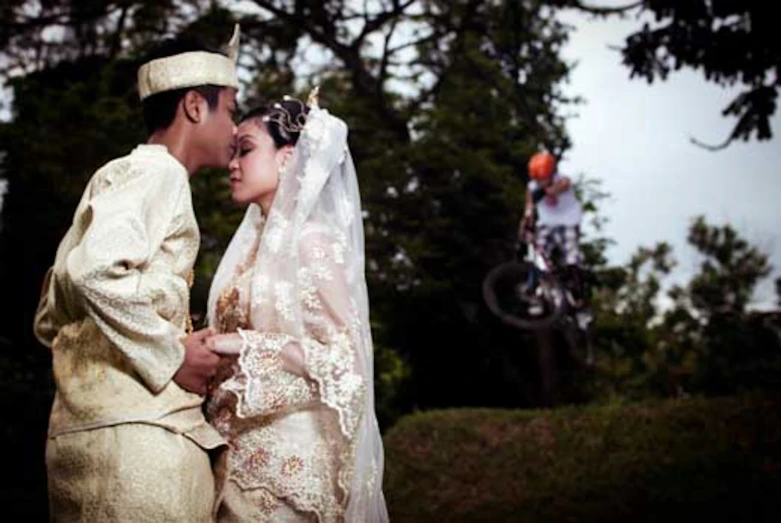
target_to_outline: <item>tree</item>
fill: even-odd
[[[769,140],[772,136],[770,118],[775,114],[778,91],[781,84],[781,44],[777,36],[775,19],[771,15],[771,3],[758,1],[746,2],[731,0],[694,0],[682,2],[671,0],[645,0],[641,8],[655,17],[655,22],[644,24],[641,30],[628,37],[622,50],[623,62],[631,71],[631,76],[644,78],[650,83],[657,79],[665,80],[671,71],[685,67],[701,70],[707,80],[723,86],[741,85],[744,89],[721,113],[725,116],[735,117],[737,121],[732,131],[723,143],[716,145],[706,145],[693,138],[693,142],[713,150],[723,149],[736,140]]]
[[[550,0],[549,4],[557,8],[569,8],[597,16],[645,15],[654,21],[645,22],[639,30],[628,37],[620,49],[623,63],[630,71],[630,77],[644,78],[650,83],[658,79],[664,81],[672,71],[689,68],[702,71],[706,80],[722,86],[740,85],[744,89],[722,112],[723,116],[738,118],[734,128],[722,143],[715,145],[706,144],[692,137],[692,143],[714,151],[723,149],[736,140],[768,140],[772,138],[770,119],[776,112],[776,101],[781,83],[781,45],[775,33],[775,22],[771,14],[771,3],[758,1],[718,0],[629,0],[612,2],[612,6],[607,7],[583,0]]]
[[[671,291],[677,305],[664,320],[678,339],[670,340],[670,345],[686,347],[690,364],[689,390],[714,394],[734,393],[745,388],[770,386],[781,371],[781,344],[772,324],[776,319],[749,311],[748,307],[756,285],[772,271],[767,256],[745,240],[729,225],[718,227],[708,225],[702,217],[696,217],[689,230],[689,242],[702,257],[700,270],[684,288],[676,287]]]
[[[603,267],[598,274],[600,284],[595,292],[594,301],[596,331],[595,336],[597,366],[592,395],[598,398],[622,397],[632,399],[671,394],[671,387],[664,364],[660,366],[651,356],[655,354],[659,341],[659,335],[654,326],[661,313],[659,300],[663,281],[676,265],[671,247],[663,241],[652,248],[640,247],[624,267]]]
[[[701,257],[699,270],[686,285],[674,285],[668,292],[669,305],[662,309],[658,301],[661,282],[674,263],[669,247],[662,243],[654,249],[641,248],[624,269],[615,269],[612,284],[606,279],[598,294],[597,334],[600,365],[596,395],[635,398],[650,396],[678,396],[684,394],[731,394],[748,389],[776,390],[781,379],[781,316],[777,313],[763,313],[750,310],[749,305],[756,285],[771,272],[767,256],[749,243],[730,225],[712,226],[702,217],[697,217],[690,224],[688,241]]]

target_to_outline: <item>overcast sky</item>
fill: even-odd
[[[597,19],[566,11],[560,18],[576,27],[564,51],[564,58],[578,63],[565,90],[566,94],[583,96],[587,101],[577,109],[578,117],[569,120],[568,129],[574,145],[560,164],[562,172],[601,179],[612,199],[603,205],[603,212],[609,220],[606,233],[618,243],[608,251],[611,262],[624,263],[639,245],[651,245],[664,240],[672,244],[679,265],[674,278],[684,281],[697,269],[698,258],[686,244],[686,233],[691,217],[703,213],[712,224],[731,223],[749,240],[770,254],[776,277],[781,273],[781,235],[779,229],[781,210],[781,119],[778,114],[772,120],[774,139],[765,142],[735,143],[721,152],[710,152],[690,144],[689,137],[693,136],[707,143],[721,143],[736,121],[721,116],[721,112],[739,90],[723,88],[706,82],[701,72],[684,70],[671,74],[666,82],[649,84],[643,79],[629,79],[629,70],[621,64],[620,52],[609,49],[608,45],[619,45],[642,24],[635,19]],[[765,306],[774,302],[773,283],[769,281],[757,292],[756,301]]]

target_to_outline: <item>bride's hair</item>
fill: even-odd
[[[250,120],[254,121],[258,126],[264,127],[272,138],[277,148],[295,145],[305,124],[309,109],[303,102],[287,96],[270,106],[260,106],[251,110],[242,117],[240,123]]]

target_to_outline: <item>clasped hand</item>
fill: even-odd
[[[216,334],[213,329],[207,328],[192,333],[183,340],[185,355],[183,362],[173,379],[180,387],[190,392],[202,395],[207,393],[209,382],[214,376],[222,358],[237,355],[241,348],[242,340],[238,334]]]

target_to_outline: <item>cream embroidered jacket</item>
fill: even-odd
[[[52,349],[56,392],[49,425],[49,436],[121,423],[141,422],[159,425],[186,434],[204,447],[214,447],[222,441],[217,432],[206,424],[200,409],[203,399],[180,388],[171,380],[183,361],[185,327],[189,313],[189,280],[201,238],[193,211],[187,170],[161,145],[139,145],[129,155],[109,162],[93,175],[76,210],[73,223],[60,244],[54,262],[45,279],[34,327],[37,338]]]

